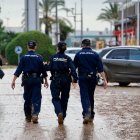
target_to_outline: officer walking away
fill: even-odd
[[[103,65],[101,60],[98,54],[90,48],[90,40],[88,39],[84,39],[82,42],[82,49],[75,55],[74,62],[76,68],[78,68],[78,72],[80,92],[81,102],[83,110],[82,114],[83,116],[83,124],[87,124],[88,122],[92,122],[94,118],[95,113],[94,110],[94,92],[96,87],[97,81],[96,73],[100,73],[104,81],[104,88],[107,88],[107,81],[105,77],[105,75],[103,69]]]
[[[72,82],[74,86],[76,86],[77,80],[77,76],[74,64],[73,63],[71,58],[64,53],[66,49],[66,43],[64,42],[59,42],[57,45],[58,52],[50,58],[49,68],[51,72],[51,82],[50,86],[52,98],[52,102],[54,106],[55,112],[58,118],[58,124],[63,124],[63,120],[65,119],[66,115],[67,108],[71,83]],[[72,80],[71,78],[72,75]]]
[[[37,46],[35,41],[32,40],[27,43],[28,53],[22,56],[15,72],[14,75],[11,85],[12,89],[16,88],[15,87],[15,82],[16,80],[20,75],[22,72],[22,85],[24,88],[24,92],[23,96],[25,101],[24,104],[24,111],[27,123],[28,122],[38,123],[38,116],[40,111],[41,105],[41,100],[42,96],[41,91],[41,85],[42,81],[41,74],[43,75],[44,86],[47,87],[48,87],[47,76],[47,74],[45,70],[43,62],[43,58],[35,52]]]

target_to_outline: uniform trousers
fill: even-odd
[[[71,83],[70,78],[67,76],[62,76],[58,77],[55,77],[51,82],[50,86],[52,98],[52,104],[53,102],[55,112],[58,117],[58,114],[61,113],[63,114],[63,118],[67,117],[66,116],[67,107],[68,103],[69,95]]]
[[[37,115],[39,114],[41,107],[41,101],[42,97],[41,90],[41,78],[39,77],[33,78],[35,77],[31,77],[27,78],[24,82],[24,92],[23,97],[25,101],[24,104],[24,112],[26,117],[28,116]]]
[[[89,117],[94,118],[95,113],[94,110],[94,93],[97,81],[95,77],[93,76],[94,77],[83,76],[79,76],[79,80],[80,94],[82,107],[83,109],[83,113],[82,111],[83,118],[85,117]]]

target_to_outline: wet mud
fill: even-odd
[[[103,87],[99,86],[96,88],[95,97],[95,111],[96,113],[94,123],[83,125],[82,120],[82,110],[79,93],[79,88],[71,89],[70,97],[68,105],[67,116],[62,127],[58,125],[57,118],[54,112],[54,108],[51,101],[51,97],[50,90],[46,89],[42,86],[42,104],[41,111],[39,115],[39,124],[27,123],[25,121],[23,107],[24,100],[23,99],[23,90],[21,86],[21,82],[20,77],[16,82],[16,86],[15,90],[11,90],[10,84],[12,79],[11,75],[12,75],[15,69],[5,70],[6,75],[4,79],[0,80],[0,139],[5,140],[140,140],[140,104],[140,84],[132,84],[127,87],[119,87],[117,83],[109,84],[108,89],[104,90]]]

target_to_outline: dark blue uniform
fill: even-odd
[[[76,83],[77,79],[77,76],[75,68],[73,63],[70,57],[64,54],[59,52],[51,57],[49,67],[50,70],[52,75],[51,80],[52,80],[51,83],[50,87],[52,96],[52,102],[54,106],[56,115],[58,116],[59,113],[63,113],[63,118],[67,117],[66,116],[67,105],[68,103],[70,89],[71,83],[71,74]]]
[[[45,78],[47,75],[44,68],[43,62],[43,58],[39,55],[37,54],[33,51],[29,51],[27,54],[21,57],[20,62],[14,74],[15,76],[19,77],[19,76],[23,71],[23,80],[24,92],[23,96],[25,101],[24,106],[24,108],[25,116],[28,117],[32,115],[38,115],[40,111],[41,105],[41,97],[42,99],[41,90],[41,80],[40,76],[42,73]],[[33,111],[32,109],[33,107]]]
[[[74,63],[76,68],[78,68],[79,81],[80,91],[81,100],[83,111],[83,117],[87,116],[93,118],[94,118],[94,113],[95,115],[94,108],[94,93],[96,85],[96,76],[97,72],[103,72],[103,66],[100,58],[99,55],[90,48],[83,48],[82,50],[77,53],[74,59]]]

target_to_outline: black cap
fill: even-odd
[[[30,47],[28,48],[35,48],[36,46],[36,41],[32,40],[31,40],[26,44]]]
[[[88,46],[90,46],[90,40],[88,39],[84,39],[83,41],[82,39],[82,44]]]
[[[61,41],[57,44],[57,46],[58,48],[63,47],[65,47],[67,44],[65,42]]]

